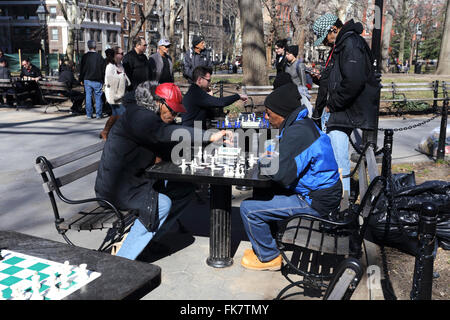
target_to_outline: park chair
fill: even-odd
[[[103,141],[95,144],[49,160],[43,156],[37,157],[35,167],[37,171],[42,177],[44,190],[49,196],[53,211],[55,220],[55,226],[58,232],[69,245],[75,245],[69,238],[68,231],[87,231],[107,229],[108,231],[104,240],[98,249],[100,251],[105,251],[110,249],[115,243],[119,242],[128,231],[137,216],[135,211],[123,211],[119,210],[111,203],[105,199],[93,198],[78,200],[72,200],[68,198],[62,193],[61,188],[86,176],[97,171],[100,159],[88,164],[84,163],[92,160],[87,158],[102,152],[105,142]],[[63,216],[60,215],[57,198],[61,201],[70,205],[74,205],[72,210],[67,209]],[[55,169],[59,169],[60,175],[55,175]]]
[[[381,194],[385,190],[386,180],[383,176],[377,176],[370,184],[359,205],[353,204],[344,210],[331,213],[326,217],[321,217],[305,214],[291,216],[280,223],[276,235],[276,241],[284,261],[281,272],[291,284],[283,288],[275,299],[283,299],[301,293],[315,297],[323,297],[324,289],[328,287],[327,282],[338,276],[336,272],[340,263],[349,258],[360,259],[362,252],[362,245],[369,218]],[[287,291],[294,287],[301,287],[303,291],[285,295]],[[291,280],[291,275],[301,276],[303,280],[297,281]]]

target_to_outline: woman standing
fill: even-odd
[[[131,83],[125,73],[122,63],[123,55],[124,55],[123,50],[119,47],[115,47],[112,49],[106,50],[106,56],[107,64],[105,72],[105,94],[107,102],[111,105],[112,114],[106,123],[104,128],[99,137],[106,141],[109,131],[119,117],[125,112],[125,108],[121,102],[124,95],[126,87],[131,84]]]
[[[286,53],[285,51],[287,47],[287,40],[285,39],[280,39],[282,40],[277,40],[275,44],[275,51],[276,55],[275,60],[275,67],[277,71],[277,75],[278,74],[285,71],[286,61]]]

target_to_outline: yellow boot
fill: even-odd
[[[241,263],[242,266],[248,269],[255,270],[271,270],[276,271],[281,269],[282,263],[282,258],[281,254],[272,260],[268,262],[261,262],[255,254],[253,250],[251,249],[247,249],[244,253]]]

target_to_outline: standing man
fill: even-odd
[[[125,72],[127,76],[131,82],[131,86],[127,87],[127,91],[134,91],[139,84],[151,79],[151,74],[147,57],[145,53],[147,49],[147,44],[144,38],[138,37],[133,40],[133,49],[127,53],[124,57],[122,62]]]
[[[280,133],[275,142],[277,146],[271,151],[267,151],[265,156],[259,160],[262,174],[267,166],[279,169],[268,175],[275,182],[273,190],[274,196],[269,200],[244,200],[240,206],[240,212],[245,230],[253,248],[246,250],[241,261],[243,267],[254,270],[279,270],[282,265],[282,258],[271,231],[270,224],[284,219],[295,214],[308,214],[320,217],[325,216],[337,209],[341,201],[342,187],[336,161],[333,154],[329,137],[318,128],[311,119],[307,117],[308,111],[301,103],[299,93],[293,83],[288,83],[277,88],[265,99],[266,113],[265,117],[270,123],[272,127],[279,129]]]
[[[192,41],[193,48],[189,50],[190,51],[185,53],[184,58],[184,69],[183,76],[191,83],[196,82],[193,78],[193,72],[195,68],[200,66],[204,66],[212,68],[213,66],[211,59],[209,50],[205,50],[205,42],[203,38],[194,34]]]
[[[324,69],[320,75],[313,78],[320,87],[313,116],[316,119],[321,119],[322,128],[330,137],[337,163],[342,170],[342,175],[348,175],[350,171],[349,148],[349,136],[354,128],[369,130],[375,129],[378,90],[380,90],[380,82],[376,79],[371,51],[366,42],[361,36],[363,29],[362,23],[355,23],[353,19],[344,24],[334,14],[325,14],[314,21],[313,30],[318,39],[313,45],[317,46],[323,44],[332,48],[329,55]],[[343,178],[343,190],[350,192],[350,178]]]
[[[157,52],[150,56],[149,61],[149,65],[150,71],[152,75],[152,80],[154,80],[161,84],[164,83],[172,83],[174,82],[172,58],[168,54],[171,43],[167,39],[163,38],[158,42],[158,48]]]
[[[285,51],[287,47],[287,40],[285,39],[281,39],[276,41],[275,46],[275,51],[276,55],[275,60],[275,67],[277,71],[277,74],[281,73],[285,71],[286,59],[286,53]]]
[[[82,56],[80,67],[80,74],[79,81],[84,85],[86,96],[85,101],[87,119],[93,118],[92,95],[93,94],[95,98],[96,119],[102,119],[102,108],[103,104],[102,99],[102,89],[104,80],[105,66],[105,61],[101,55],[96,52],[96,42],[93,40],[89,40],[87,44],[89,51]]]
[[[227,97],[219,98],[209,95],[211,79],[212,68],[203,66],[198,66],[193,73],[193,82],[182,100],[187,112],[182,114],[182,121],[183,125],[193,127],[194,125],[194,121],[202,121],[202,125],[203,129],[206,129],[206,120],[211,117],[209,114],[212,108],[223,108],[231,104],[240,99],[245,102],[249,98],[245,95],[241,94],[235,94]]]

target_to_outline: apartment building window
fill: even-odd
[[[133,3],[131,3],[131,14],[133,14],[134,16],[135,12],[135,4]]]
[[[100,43],[101,41],[102,43],[102,32],[101,30],[97,30],[96,33],[96,41]]]
[[[96,21],[99,22],[100,22],[100,12],[98,11],[96,11]]]
[[[93,10],[90,10],[89,13],[89,17],[90,21],[93,21]]]
[[[113,23],[115,24],[117,20],[117,18],[116,13],[113,13],[112,18]]]
[[[49,7],[50,20],[51,19],[56,19],[57,15],[57,10],[56,6],[53,6]]]
[[[59,30],[56,28],[52,28],[51,31],[51,40],[59,40]]]
[[[91,29],[89,31],[89,39],[91,40],[95,40],[95,30]]]
[[[111,14],[109,13],[110,12],[106,13],[106,19],[107,23],[110,23]]]

